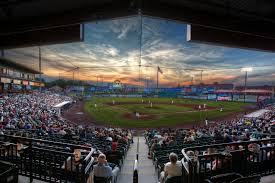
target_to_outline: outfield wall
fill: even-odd
[[[92,95],[95,97],[101,97],[120,98],[165,98],[175,98],[194,99],[208,100],[227,101],[234,101],[243,102],[244,100],[244,95],[242,94],[233,94],[235,95],[227,94],[210,94],[196,95],[192,95],[172,94],[164,94],[163,93],[156,95],[136,94],[110,94]],[[264,98],[261,98],[261,96],[255,95],[248,95],[250,94],[246,95],[246,102],[255,102],[255,103],[263,100],[269,98],[268,96],[264,96]]]

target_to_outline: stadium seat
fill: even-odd
[[[222,174],[210,177],[210,178],[203,181],[206,183],[230,183],[237,178],[242,178],[243,176],[237,173],[225,173],[227,174]]]
[[[111,183],[112,181],[112,177],[104,178],[106,177],[98,177],[94,176],[94,183]]]
[[[231,183],[259,183],[261,178],[261,176],[257,175],[253,176],[246,177],[238,178],[232,181]]]
[[[182,183],[183,179],[182,176],[174,176],[176,177],[171,177],[166,179],[165,183]]]

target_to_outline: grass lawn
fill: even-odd
[[[204,100],[182,99],[160,98],[143,99],[143,104],[142,99],[138,98],[94,98],[85,103],[85,111],[94,119],[99,123],[106,125],[124,127],[136,128],[161,127],[165,126],[167,127],[185,124],[188,123],[196,123],[203,120],[207,117],[209,119],[214,119],[220,117],[227,116],[239,112],[244,111],[244,106],[251,105],[239,102],[226,102],[224,101],[220,102]],[[209,109],[205,111],[199,111],[196,109],[199,105],[203,106],[204,103]],[[143,115],[148,117],[139,119],[134,116],[135,111]],[[221,104],[224,108],[223,113],[219,111]],[[153,107],[151,108],[149,101],[152,102]],[[113,99],[115,102],[114,106],[112,103]],[[128,114],[128,118],[124,116]],[[172,105],[172,99],[174,102]],[[96,103],[97,107],[94,107]]]

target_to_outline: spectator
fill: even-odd
[[[108,164],[106,158],[107,157],[103,154],[99,154],[98,159],[97,158],[98,163],[95,165],[94,166],[94,176],[99,177],[101,177],[108,178],[113,176],[112,169]]]
[[[71,156],[67,158],[66,162],[63,164],[62,169],[64,169],[68,171],[76,172],[80,172],[82,164],[81,163],[81,150],[79,149],[74,149],[73,156],[72,158]]]
[[[173,153],[170,153],[169,158],[170,162],[166,163],[164,167],[164,171],[162,173],[161,171],[160,183],[165,183],[165,180],[168,178],[177,176],[181,176],[182,174],[182,165],[180,161],[178,161],[178,157],[177,154]]]

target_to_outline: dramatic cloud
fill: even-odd
[[[275,54],[270,53],[214,46],[204,44],[192,43],[186,41],[186,24],[175,22],[145,17],[141,21],[140,17],[129,17],[129,18],[89,23],[85,25],[85,38],[84,42],[56,45],[42,46],[42,69],[45,78],[52,79],[60,77],[71,79],[73,74],[71,70],[79,66],[79,69],[74,73],[75,79],[89,80],[95,82],[99,76],[101,82],[111,82],[118,79],[125,83],[139,85],[146,85],[148,80],[149,85],[153,87],[156,83],[157,68],[158,66],[163,70],[163,74],[159,74],[160,86],[176,86],[179,84],[190,84],[192,79],[191,75],[194,75],[193,82],[197,83],[201,82],[208,83],[218,82],[239,84],[243,84],[244,74],[240,71],[242,67],[253,67],[253,71],[249,75],[249,84],[270,84],[274,80],[275,72]],[[29,48],[8,50],[5,51],[5,56],[17,62],[38,70],[38,46]]]

